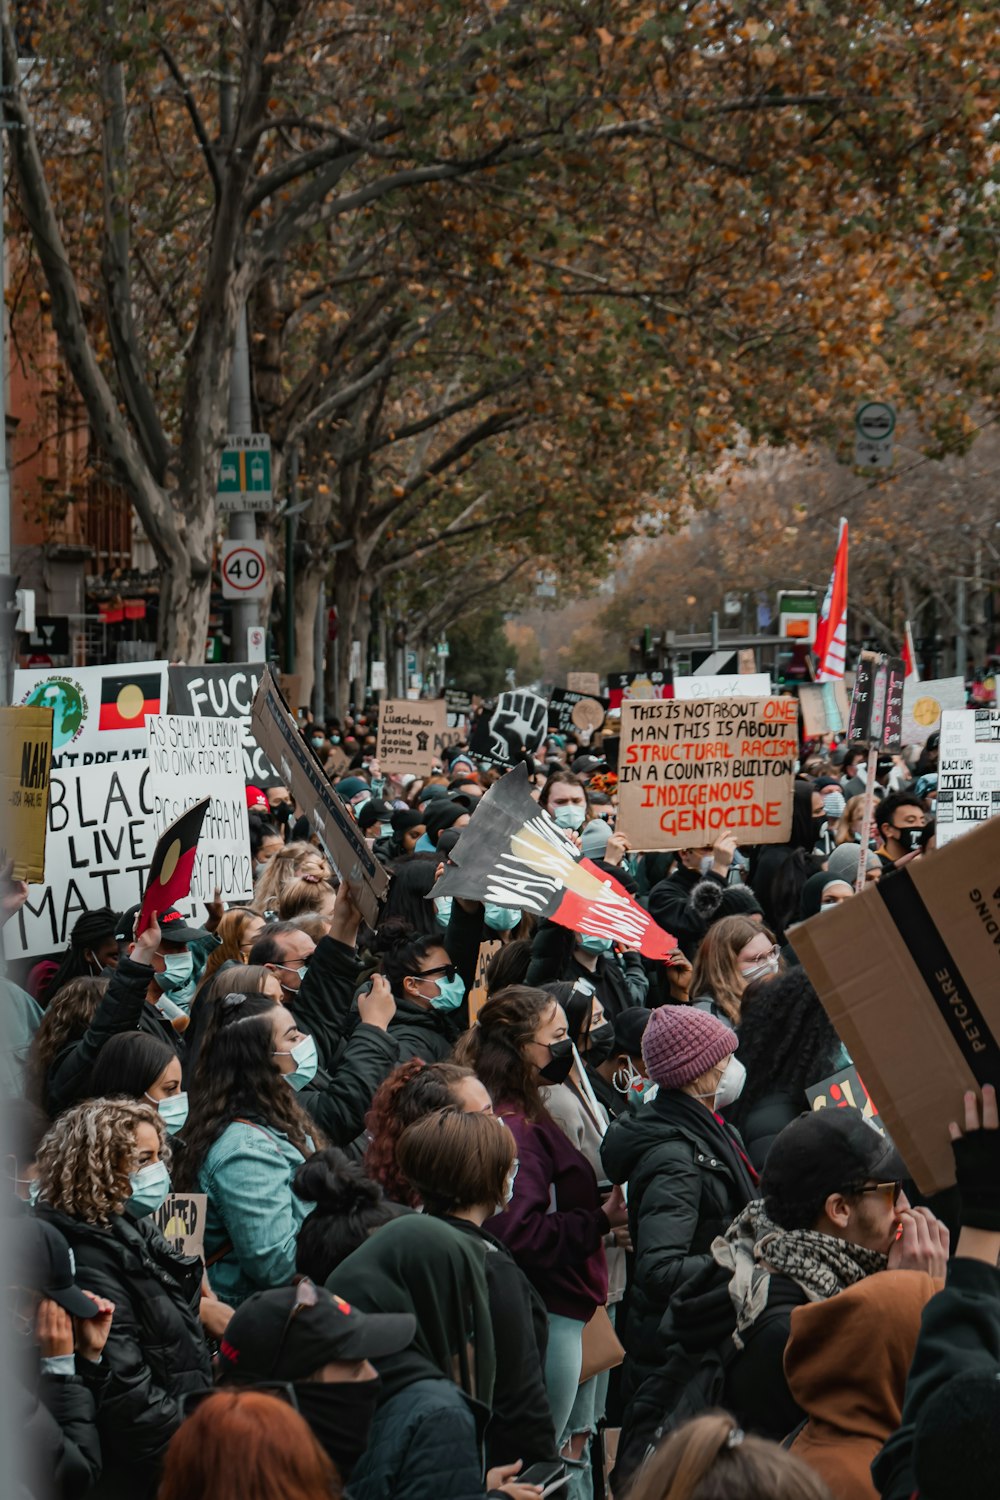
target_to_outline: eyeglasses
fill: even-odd
[[[306,1276],[297,1284],[295,1300],[283,1327],[276,1349],[270,1372],[273,1377],[278,1366],[285,1341],[289,1330],[296,1317],[307,1307],[315,1307],[318,1303],[318,1293],[314,1283]]]
[[[857,1196],[878,1192],[883,1192],[891,1196],[890,1201],[893,1208],[904,1191],[904,1183],[900,1180],[885,1182],[880,1182],[861,1187],[855,1190]]]
[[[780,955],[780,948],[776,943],[766,954],[753,960],[749,966],[741,968],[740,973],[745,978],[757,977],[772,968],[776,968]]]
[[[450,983],[454,980],[457,974],[456,966],[452,964],[447,965],[421,971],[412,977],[417,979],[436,978],[440,976]]]

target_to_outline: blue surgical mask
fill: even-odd
[[[178,1133],[184,1126],[188,1118],[189,1108],[187,1092],[180,1092],[174,1095],[165,1097],[158,1101],[153,1100],[147,1092],[145,1096],[157,1110],[169,1134],[173,1135]]]
[[[143,1167],[130,1175],[131,1193],[125,1207],[132,1217],[141,1218],[157,1211],[162,1205],[171,1192],[171,1179],[168,1169],[161,1160]]]
[[[453,898],[449,896],[434,899],[436,919],[439,925],[443,928],[447,928],[449,924],[451,916],[453,903]]]
[[[183,952],[162,954],[166,970],[155,975],[156,984],[163,993],[170,995],[174,1002],[187,1011],[188,1003],[193,996],[196,986],[194,974],[194,956],[188,949]]]
[[[436,853],[435,847],[425,832],[417,841],[414,850],[417,853]]]
[[[492,930],[498,932],[510,931],[520,923],[522,914],[519,909],[507,908],[488,902],[484,904],[484,917],[485,925]]]
[[[332,745],[339,745],[341,741],[341,735],[334,734],[329,737]]]
[[[324,740],[322,736],[315,736],[311,738],[311,743],[314,748],[319,749],[323,746]]]
[[[586,808],[578,804],[564,804],[557,807],[552,817],[558,827],[569,830],[577,831],[582,827],[586,817]]]
[[[613,939],[594,935],[580,935],[577,939],[579,946],[588,952],[600,954],[610,951],[613,946]]]
[[[274,1055],[290,1055],[296,1065],[295,1070],[282,1075],[287,1083],[297,1092],[312,1082],[318,1069],[318,1054],[316,1042],[310,1034],[288,1051],[276,1050]]]
[[[461,977],[456,974],[453,979],[439,979],[435,981],[437,991],[436,995],[430,997],[429,1003],[432,1009],[446,1012],[455,1010],[460,1006],[465,996],[465,985]]]

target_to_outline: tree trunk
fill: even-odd
[[[212,574],[210,563],[213,548],[214,486],[212,498],[196,507],[192,502],[187,508],[187,523],[178,536],[175,532],[161,533],[161,546],[156,549],[161,577],[157,634],[158,649],[168,660],[197,665],[204,663],[208,631]],[[170,547],[164,553],[163,542]]]
[[[301,572],[296,579],[295,621],[296,669],[301,681],[300,701],[304,704],[311,703],[316,671],[322,671],[324,663],[315,661],[315,619],[319,601],[321,574],[312,568]]]
[[[337,699],[341,716],[347,713],[353,696],[350,663],[353,640],[361,640],[363,652],[367,644],[367,621],[363,619],[366,607],[362,605],[362,593],[368,591],[369,581],[352,547],[336,554],[333,566],[333,576],[327,588],[338,612],[339,630],[339,644],[337,682]],[[361,672],[364,676],[366,664],[362,654]]]

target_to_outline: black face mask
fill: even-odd
[[[573,1043],[568,1037],[548,1045],[550,1060],[544,1067],[539,1069],[540,1076],[550,1084],[560,1084],[566,1080],[573,1066]]]
[[[923,829],[911,827],[899,829],[892,826],[891,835],[902,848],[905,853],[911,853],[917,846]]]
[[[827,816],[824,814],[812,817],[812,824],[814,841],[818,841],[822,836],[827,824]]]
[[[591,1067],[596,1067],[605,1062],[610,1058],[614,1049],[614,1028],[610,1022],[605,1022],[589,1032],[589,1044],[586,1054],[586,1061]]]
[[[346,1484],[355,1465],[367,1448],[370,1432],[382,1386],[381,1377],[363,1382],[295,1382],[294,1389],[300,1411],[316,1438],[334,1463]]]

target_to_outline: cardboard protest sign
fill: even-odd
[[[939,850],[984,820],[995,817],[1000,810],[1000,711],[988,709],[945,711],[941,717],[936,818],[936,842]]]
[[[955,1179],[947,1122],[963,1120],[963,1092],[991,1083],[1000,1087],[1000,987],[995,983],[1000,936],[1000,820],[989,820],[949,847],[899,868],[849,901],[793,928],[794,948],[875,1103],[885,1125],[922,1192],[929,1194],[951,1185]]]
[[[254,896],[243,758],[241,726],[236,719],[207,719],[162,715],[146,720],[149,746],[150,790],[155,809],[154,818],[157,831],[162,833],[183,811],[207,796],[211,799],[195,858],[190,894],[208,904],[218,887],[225,903],[247,902]]]
[[[529,690],[517,689],[500,695],[492,711],[484,711],[476,720],[470,738],[470,749],[479,759],[488,760],[499,766],[511,766],[520,762],[525,754],[535,754],[543,744],[547,728],[548,706],[545,700]]]
[[[392,775],[410,774],[421,776],[428,775],[441,751],[437,748],[446,728],[446,705],[443,699],[417,701],[384,699],[380,702],[376,753],[382,772]]]
[[[617,827],[637,850],[662,850],[712,844],[722,832],[731,831],[745,844],[785,842],[790,834],[798,713],[794,697],[740,699],[671,700],[622,704]]]
[[[281,784],[287,785],[314,828],[327,855],[366,921],[374,927],[389,881],[388,874],[370,850],[350,809],[334,790],[312,748],[305,741],[266,667],[252,708],[252,722],[255,739],[279,771]]]
[[[187,809],[160,834],[154,851],[136,928],[136,936],[141,935],[155,918],[185,899],[190,894],[199,839],[210,803],[210,798],[204,798]]]
[[[597,729],[603,723],[607,706],[604,700],[572,690],[555,688],[549,696],[547,721],[549,731],[569,735],[579,728]],[[582,705],[590,705],[585,711],[586,722],[581,724],[575,715]]]
[[[472,985],[468,991],[467,1000],[469,1024],[473,1025],[476,1021],[479,1013],[487,998],[486,973],[492,958],[503,948],[503,943],[498,939],[484,939],[480,942]]]
[[[849,703],[843,679],[835,679],[819,683],[804,683],[798,687],[798,698],[803,720],[803,729],[806,738],[820,738],[843,733],[849,716]]]
[[[567,690],[581,695],[601,699],[599,674],[594,672],[568,672],[567,677]]]
[[[156,837],[148,785],[148,764],[145,760],[93,765],[83,769],[52,770],[50,781],[46,853],[46,881],[30,885],[27,903],[3,931],[7,959],[42,956],[64,948],[74,921],[86,910],[106,906],[120,912],[140,901]]]
[[[812,1110],[824,1108],[856,1108],[882,1135],[889,1136],[879,1116],[877,1108],[855,1067],[848,1066],[818,1083],[806,1089],[806,1097]]]
[[[158,1228],[176,1253],[204,1259],[204,1239],[207,1208],[207,1195],[202,1193],[181,1194],[172,1192],[155,1213],[154,1218]]]
[[[433,897],[451,895],[482,902],[487,901],[529,912],[584,934],[607,937],[650,958],[665,958],[676,950],[676,940],[660,928],[617,881],[580,856],[578,849],[530,796],[527,767],[522,764],[495,783],[478,804],[470,822],[451,851],[449,864],[432,890]]]
[[[14,675],[14,703],[51,710],[53,767],[68,768],[146,758],[145,717],[161,712],[166,702],[166,662],[147,662],[127,668],[119,664],[81,668],[16,671]]]
[[[851,701],[848,728],[848,741],[876,751],[897,752],[902,748],[902,721],[905,668],[902,659],[871,652],[862,652],[858,665]]]
[[[170,707],[175,714],[187,717],[235,719],[240,723],[244,762],[244,776],[247,783],[265,788],[284,783],[262,749],[254,740],[251,724],[252,706],[264,672],[264,664],[238,664],[210,665],[198,667],[169,667]]]
[[[737,697],[768,697],[771,692],[771,680],[768,673],[753,672],[740,674],[719,674],[700,676],[675,676],[673,682],[673,696],[678,699],[687,700],[698,698]]]
[[[654,670],[649,672],[639,671],[608,674],[608,705],[611,710],[618,709],[625,701],[670,698],[674,695],[671,673],[663,670]]]
[[[952,678],[904,683],[902,735],[903,743],[909,745],[924,745],[932,733],[940,733],[942,713],[946,711],[962,711],[966,706],[965,678],[958,676]]]
[[[52,710],[46,708],[19,707],[0,709],[0,834],[5,842],[0,849],[0,869],[12,860],[12,879],[38,883],[44,878],[49,786],[52,756]]]

